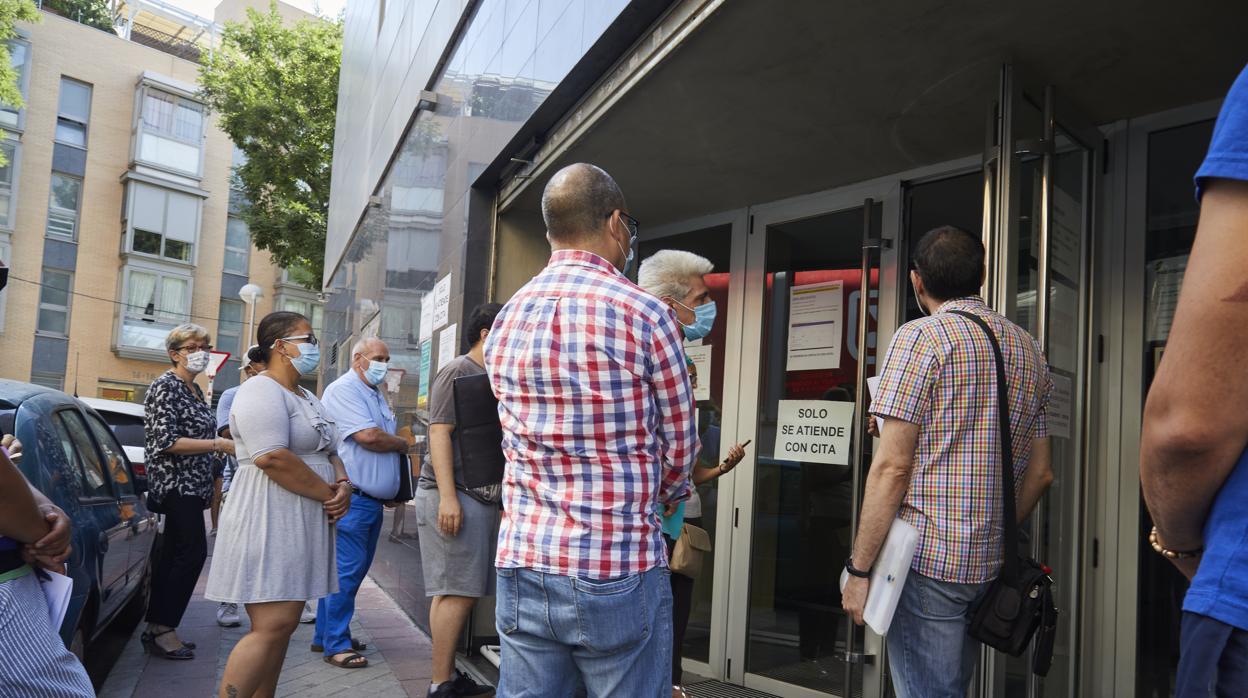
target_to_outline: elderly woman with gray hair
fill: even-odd
[[[671,249],[659,251],[642,262],[638,274],[638,285],[668,305],[682,328],[686,341],[699,341],[709,335],[716,317],[716,306],[703,277],[713,271],[713,265],[708,259],[687,251]],[[704,449],[690,475],[692,485],[690,498],[682,505],[665,512],[663,526],[670,556],[675,540],[684,523],[702,527],[702,504],[696,488],[731,471],[744,458],[744,444],[731,446],[723,462],[707,464],[708,447],[718,451],[718,444],[706,444],[705,435],[708,420],[699,418],[699,425]],[[689,621],[693,597],[694,579],[678,573],[671,573],[673,603],[672,698],[684,698],[681,664],[685,631]],[[710,380],[710,376],[697,376],[688,358],[691,380]]]
[[[207,329],[194,324],[182,324],[172,330],[166,338],[166,351],[173,367],[151,383],[144,400],[145,452],[149,484],[148,507],[165,516],[164,531],[153,567],[143,644],[152,655],[174,660],[194,659],[194,644],[183,642],[175,633],[194,590],[207,555],[203,513],[212,498],[213,453],[233,453],[233,441],[217,436],[215,415],[194,380],[207,366],[212,347]]]

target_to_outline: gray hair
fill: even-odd
[[[642,261],[638,273],[638,285],[646,291],[659,298],[666,297],[682,300],[688,295],[691,289],[689,281],[694,276],[700,277],[713,271],[714,267],[709,260],[699,255],[683,250],[668,249],[659,251]]]
[[[204,343],[209,343],[211,338],[206,328],[193,323],[185,323],[179,325],[169,332],[166,338],[166,345],[167,351],[172,352],[176,350],[188,341],[194,339],[200,340]]]
[[[380,338],[371,336],[369,337],[364,337],[356,341],[352,347],[351,356],[354,357],[355,355],[364,353],[370,343],[375,342],[379,343],[385,346],[385,343]]]
[[[552,177],[544,189],[541,203],[543,219],[550,239],[566,243],[582,240],[597,233],[605,224],[607,217],[616,209],[624,209],[625,201],[620,187],[608,173],[593,164],[577,163],[563,168]]]

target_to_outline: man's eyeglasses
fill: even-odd
[[[280,341],[285,341],[289,343],[298,343],[294,340],[305,340],[302,342],[315,346],[319,345],[319,341],[314,334],[305,334],[301,335],[279,338]]]
[[[620,215],[630,233],[630,236],[634,239],[638,237],[640,223],[638,220],[627,213],[620,211]],[[606,216],[608,219],[615,214],[615,210],[607,213]]]

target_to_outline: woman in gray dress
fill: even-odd
[[[277,312],[267,315],[258,326],[258,343],[267,353],[267,370],[245,383],[237,391],[229,419],[238,464],[228,498],[222,510],[216,549],[205,595],[215,601],[244,604],[251,621],[251,631],[238,642],[228,658],[219,696],[273,696],[291,635],[297,627],[304,602],[337,591],[333,523],[347,512],[351,492],[344,465],[336,453],[337,429],[317,398],[297,385],[299,377],[315,370],[319,361],[319,344],[306,317],[294,312]]]

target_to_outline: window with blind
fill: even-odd
[[[227,218],[227,223],[224,264],[224,271],[246,276],[248,272],[249,253],[251,244],[247,224],[240,218],[231,216]]]
[[[118,344],[122,347],[163,352],[165,339],[169,331],[179,324],[190,321],[190,311],[192,284],[189,274],[130,265],[123,270],[123,310]]]
[[[89,120],[92,92],[92,86],[62,76],[61,82],[55,138],[57,142],[85,149],[87,145],[87,131]]]
[[[200,218],[200,200],[195,196],[138,182],[130,182],[130,209],[128,219],[128,252],[181,262],[193,263]]]
[[[53,172],[51,178],[48,214],[45,228],[47,235],[75,240],[78,227],[82,185],[82,179],[61,173]]]
[[[204,106],[199,102],[146,85],[142,87],[141,108],[139,120],[137,159],[150,164],[180,172],[198,175],[201,167],[201,151],[204,127]]]

